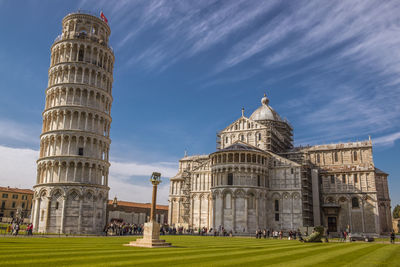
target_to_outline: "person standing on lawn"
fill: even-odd
[[[390,235],[390,241],[393,245],[395,242],[395,233],[393,229]]]

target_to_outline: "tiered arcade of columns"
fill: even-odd
[[[92,15],[80,13],[73,13],[67,15],[62,22],[62,34],[57,37],[51,48],[51,59],[49,71],[49,79],[46,97],[45,109],[43,113],[43,125],[40,144],[40,154],[37,163],[37,178],[35,187],[34,202],[32,220],[35,231],[49,233],[85,233],[100,234],[106,222],[106,208],[109,189],[108,185],[110,134],[113,72],[114,56],[112,49],[108,44],[110,29],[107,23]]]

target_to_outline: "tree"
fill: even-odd
[[[400,205],[396,205],[393,211],[393,218],[396,219],[400,218]]]

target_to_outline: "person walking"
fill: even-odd
[[[390,235],[390,240],[391,244],[394,244],[395,242],[395,233],[393,229]]]

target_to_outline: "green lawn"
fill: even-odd
[[[0,236],[0,266],[18,265],[25,266],[35,265],[52,266],[76,265],[83,266],[130,266],[134,265],[157,266],[259,266],[270,265],[293,266],[309,266],[313,265],[326,266],[400,266],[400,245],[372,243],[301,243],[297,241],[245,238],[182,236],[165,236],[166,240],[176,246],[171,248],[156,248],[152,249],[129,247],[122,246],[137,237],[85,237],[81,238],[35,237],[28,238],[24,237],[6,237]]]

